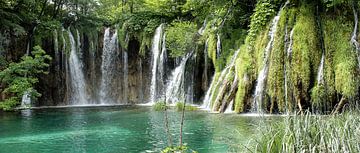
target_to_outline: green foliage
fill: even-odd
[[[40,48],[42,47],[36,46],[32,52],[33,57],[24,55],[19,63],[10,63],[7,68],[0,72],[0,81],[5,84],[5,88],[2,92],[8,96],[2,104],[0,108],[5,109],[3,110],[8,110],[12,108],[17,105],[22,96],[26,91],[30,91],[30,93],[33,98],[39,97],[41,95],[37,91],[33,89],[35,84],[38,82],[37,74],[48,74],[45,70],[49,65],[47,64],[51,59],[50,55],[46,55],[45,51]]]
[[[316,24],[314,13],[314,4],[302,4],[299,9],[298,13],[297,20],[294,26],[293,47],[291,66],[291,80],[294,80],[292,86],[294,90],[294,93],[298,100],[300,98],[304,98],[308,101],[309,100],[308,93],[310,90],[311,83],[315,77],[311,74],[316,74],[321,57],[321,50],[319,47],[319,38],[317,37]]]
[[[166,110],[168,106],[162,101],[158,101],[160,102],[157,102],[152,106],[155,111],[165,111]]]
[[[177,102],[175,106],[176,110],[178,111],[182,111],[184,107],[184,103],[182,102]],[[199,109],[195,106],[190,105],[186,105],[185,108],[186,111],[195,111]]]
[[[171,25],[166,30],[166,45],[167,49],[170,51],[170,56],[172,57],[176,57],[183,56],[192,49],[195,44],[194,41],[195,36],[196,32],[196,28],[195,24],[192,23],[187,21],[175,21],[171,23]]]
[[[330,74],[328,79],[329,84],[331,80],[335,81],[335,83],[329,85],[334,85],[337,92],[348,98],[356,95],[359,87],[359,73],[357,69],[357,65],[356,54],[353,49],[353,47],[350,43],[350,37],[352,33],[352,22],[347,20],[343,17],[331,18],[329,16],[325,22],[325,45],[327,52],[329,52],[332,59],[333,64],[331,69],[335,75],[333,79]]]
[[[250,39],[247,41],[253,42],[255,38],[258,33],[264,29],[271,18],[272,17],[275,15],[276,11],[276,6],[273,1],[269,0],[259,0],[256,5],[256,7],[254,13],[251,17],[251,21],[248,39]]]

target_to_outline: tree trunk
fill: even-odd
[[[224,81],[220,88],[218,89],[220,90],[217,95],[216,99],[215,99],[213,107],[213,111],[218,111],[221,104],[221,102],[223,99],[225,95],[229,89],[230,84],[228,80],[224,80]]]
[[[236,77],[232,84],[230,91],[227,93],[230,93],[226,96],[225,97],[222,102],[222,104],[220,108],[220,113],[221,113],[225,112],[226,108],[231,106],[229,106],[231,100],[235,99],[236,94],[238,87],[238,80]]]
[[[340,111],[341,113],[341,111],[346,103],[347,103],[347,99],[345,98],[343,97],[345,96],[343,96],[340,101],[337,105],[335,109],[333,110],[331,114],[338,114]]]

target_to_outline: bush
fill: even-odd
[[[157,102],[152,106],[155,111],[165,111],[166,110],[168,106],[166,106],[166,104],[162,101],[158,101],[160,102]]]

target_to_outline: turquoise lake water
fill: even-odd
[[[83,152],[96,153],[113,153],[117,152],[121,153],[158,152],[167,146],[167,137],[164,126],[164,113],[153,111],[150,107],[130,106],[116,106],[114,107],[85,107],[63,108],[50,108],[42,109],[24,110],[17,112],[4,112],[0,113],[0,153],[11,153],[79,153]],[[243,147],[254,133],[258,120],[256,117],[244,116],[233,114],[213,114],[203,111],[197,111],[193,112],[186,112],[185,117],[184,135],[183,138],[188,147],[201,153],[243,152]],[[169,118],[170,129],[174,143],[178,143],[178,138],[180,117],[180,113],[175,111],[169,111]]]

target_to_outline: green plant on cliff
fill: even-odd
[[[171,23],[171,24],[166,30],[166,46],[167,48],[170,52],[170,56],[172,57],[176,57],[183,56],[192,49],[195,44],[194,41],[193,42],[196,32],[196,27],[193,23],[186,21],[175,21]]]
[[[10,63],[7,68],[0,72],[0,79],[1,83],[6,88],[1,92],[7,96],[0,104],[0,108],[4,110],[10,110],[14,107],[19,104],[21,98],[26,91],[30,92],[32,98],[35,98],[41,96],[34,88],[34,86],[38,81],[37,75],[42,74],[47,74],[46,68],[49,66],[48,63],[51,59],[50,55],[46,55],[45,51],[41,49],[41,47],[37,46],[33,48],[32,55],[34,56],[28,56],[26,55],[22,57],[20,62],[16,63]]]

